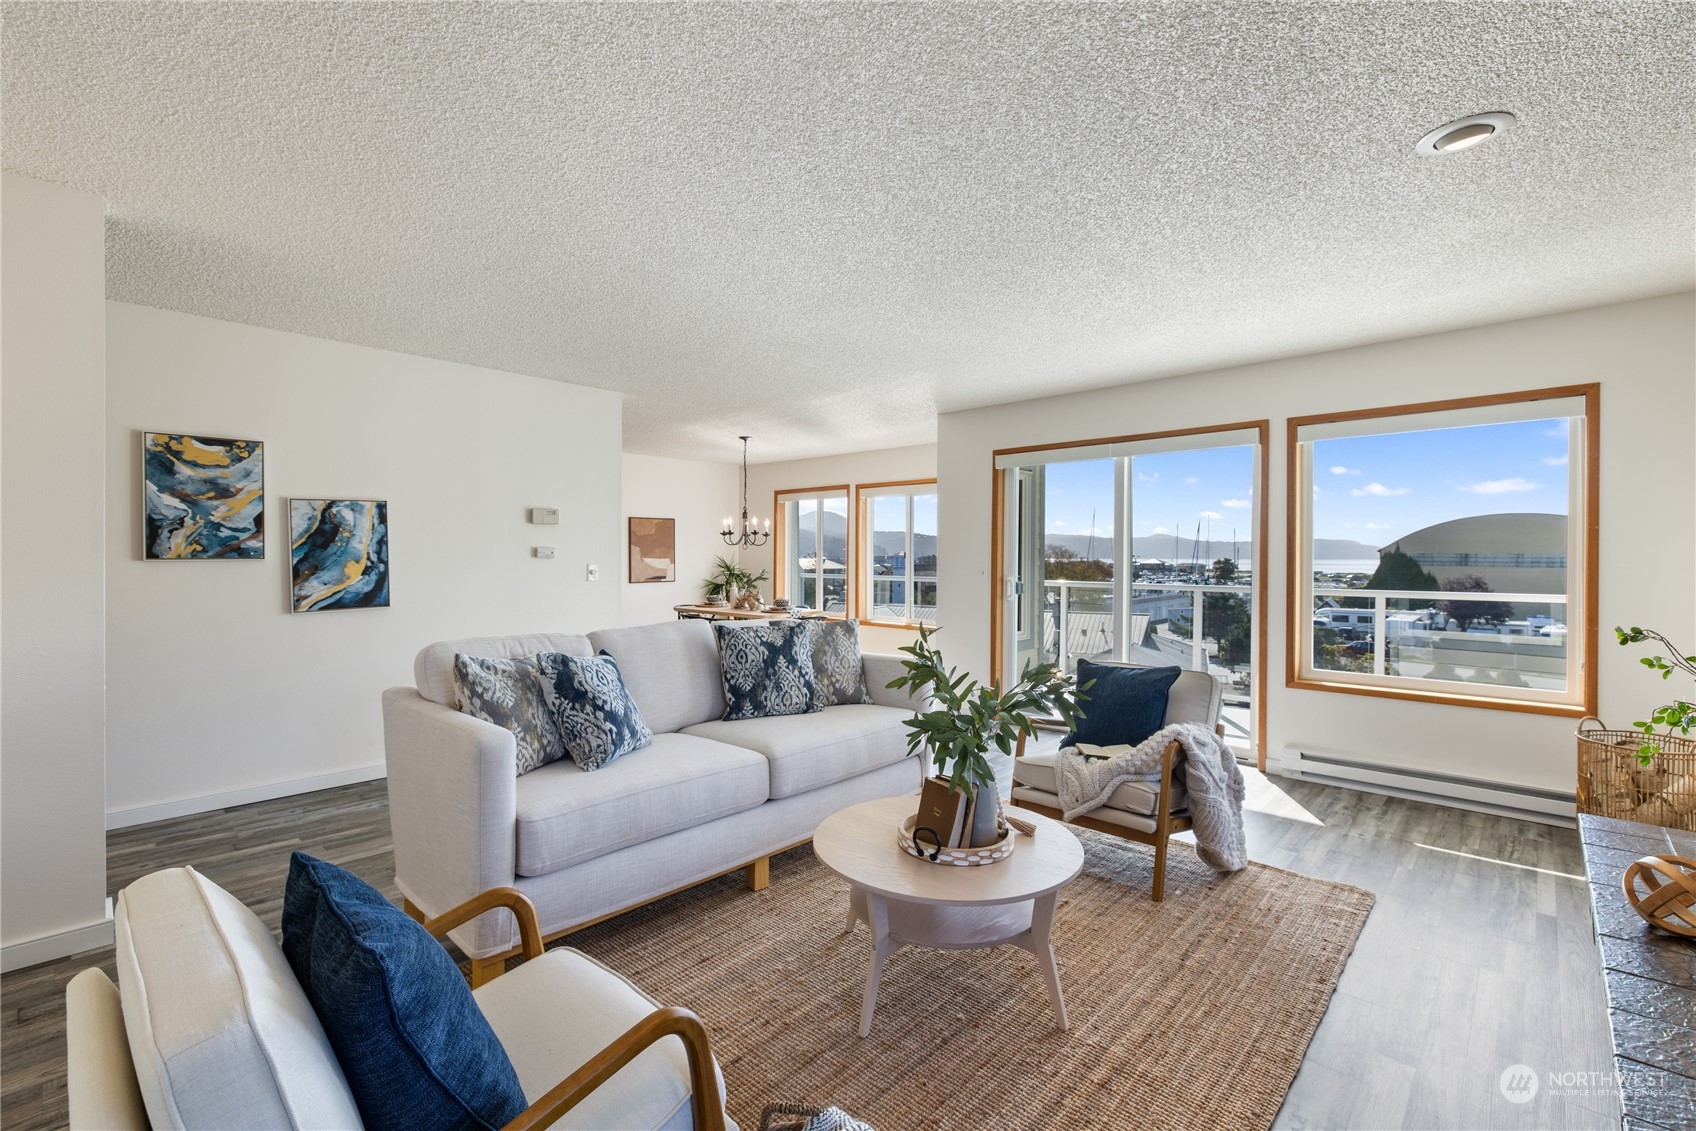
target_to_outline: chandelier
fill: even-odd
[[[725,518],[721,532],[721,536],[727,545],[736,546],[761,547],[770,539],[770,520],[765,521],[763,533],[758,527],[758,523],[749,516],[748,502],[747,444],[750,436],[739,436],[743,446],[741,477],[741,503],[740,526],[739,531],[730,516]]]

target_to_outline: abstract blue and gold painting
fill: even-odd
[[[143,435],[144,555],[145,560],[254,559],[264,558],[264,445],[260,441],[149,432]]]
[[[292,611],[301,612],[341,609],[387,607],[390,603],[387,509],[386,500],[319,500],[289,499]]]

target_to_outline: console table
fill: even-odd
[[[1696,1109],[1696,940],[1681,939],[1653,928],[1637,915],[1625,898],[1621,878],[1628,865],[1643,856],[1672,854],[1696,858],[1696,833],[1585,814],[1578,817],[1596,937],[1604,970],[1617,1075],[1626,1127],[1687,1128]]]

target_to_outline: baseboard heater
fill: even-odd
[[[1555,825],[1572,826],[1576,824],[1575,793],[1513,785],[1419,769],[1372,763],[1336,754],[1284,746],[1278,772],[1288,776]]]

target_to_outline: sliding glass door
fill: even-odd
[[[1243,757],[1259,754],[1261,665],[1259,661],[1260,495],[1264,446],[1262,429],[1254,425],[1207,433],[1115,440],[998,455],[1006,534],[999,558],[1003,578],[1000,671],[1011,674],[1031,662],[1051,662],[1073,671],[1081,658],[1208,671],[1223,685],[1226,738]]]

